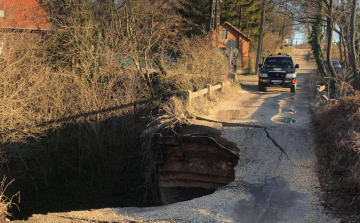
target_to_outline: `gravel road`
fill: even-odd
[[[259,124],[265,128],[251,128],[233,127],[223,128],[222,135],[229,140],[235,142],[240,150],[240,160],[236,168],[236,180],[213,194],[188,201],[164,206],[148,208],[111,208],[98,210],[52,214],[64,220],[77,219],[88,219],[119,222],[127,221],[166,222],[226,222],[247,223],[264,222],[268,223],[277,222],[318,222],[341,222],[324,212],[321,202],[321,192],[316,169],[317,161],[314,152],[315,145],[311,125],[311,118],[309,102],[309,90],[308,86],[310,73],[314,72],[313,67],[305,60],[309,50],[294,49],[292,54],[296,63],[300,63],[297,92],[291,94],[289,89],[275,88],[270,88],[265,92],[257,92],[257,76],[240,76],[243,90],[232,98],[219,104],[209,115],[203,118],[236,123]]]

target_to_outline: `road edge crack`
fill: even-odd
[[[269,135],[271,134],[267,131],[267,127],[261,126],[263,125],[251,124],[237,123],[233,123],[217,121],[200,117],[194,117],[198,120],[206,121],[214,123],[218,123],[222,125],[224,127],[234,127],[253,128],[260,128],[264,129],[268,139],[270,139],[275,146],[285,155],[288,160],[290,160],[290,158],[283,148],[274,138]]]
[[[290,158],[286,152],[285,152],[284,148],[280,145],[279,144],[273,137],[271,137],[269,132],[268,132],[266,127],[263,128],[267,136],[278,149],[280,149],[281,152],[286,156],[289,161],[290,159]]]

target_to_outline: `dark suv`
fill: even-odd
[[[259,73],[258,90],[260,91],[264,91],[265,87],[276,86],[281,86],[286,88],[290,88],[291,93],[296,91],[296,86],[297,76],[296,69],[299,68],[299,64],[294,65],[293,58],[289,54],[283,55],[285,54],[280,54],[275,56],[269,56],[265,59],[264,63],[259,65],[260,69]]]

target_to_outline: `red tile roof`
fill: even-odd
[[[47,30],[50,29],[50,24],[48,21],[48,16],[46,12],[36,0],[0,0],[0,10],[5,10],[5,18],[0,18],[0,28],[25,29]]]

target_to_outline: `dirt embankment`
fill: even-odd
[[[317,114],[316,119],[318,150],[318,158],[320,162],[320,171],[321,187],[326,191],[325,202],[325,206],[333,213],[342,217],[343,222],[360,222],[360,141],[360,91],[353,95],[344,97],[332,103],[327,104],[322,111]]]

